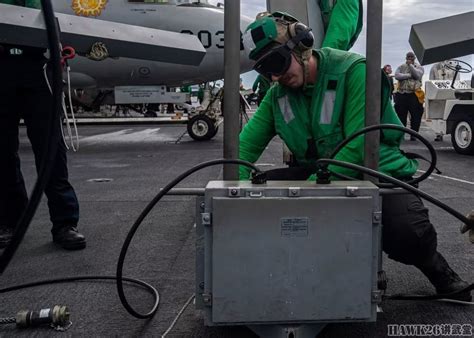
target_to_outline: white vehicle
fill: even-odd
[[[427,122],[436,133],[438,138],[442,138],[443,135],[451,135],[451,142],[456,152],[467,155],[474,155],[474,74],[471,80],[455,80],[454,82],[449,80],[430,80],[425,82],[425,100],[426,118]],[[456,72],[468,73],[472,71],[471,67],[462,61],[456,60],[457,64],[455,67]]]

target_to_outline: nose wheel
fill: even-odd
[[[474,143],[473,139],[474,121],[470,120],[465,121],[458,121],[454,130],[451,134],[451,138],[453,146],[456,151],[461,154],[470,155],[474,155]]]
[[[212,119],[205,115],[196,115],[188,121],[187,127],[187,131],[191,138],[197,141],[202,141],[209,140],[215,136],[218,130],[218,128],[215,123]]]

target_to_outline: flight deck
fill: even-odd
[[[195,142],[185,133],[186,127],[182,125],[109,125],[79,126],[80,146],[78,153],[68,153],[70,179],[78,195],[81,211],[79,229],[87,238],[87,249],[71,253],[54,247],[51,240],[49,216],[44,198],[30,227],[14,259],[0,279],[0,288],[40,280],[70,276],[89,275],[114,275],[120,250],[129,229],[142,210],[161,188],[181,173],[201,162],[222,157],[222,130],[209,142]],[[144,221],[131,244],[124,268],[124,276],[142,279],[156,287],[161,295],[159,310],[151,320],[139,320],[130,316],[120,304],[114,282],[80,282],[49,285],[2,294],[1,314],[6,316],[24,308],[48,307],[57,304],[67,305],[71,312],[72,325],[64,335],[69,336],[86,336],[157,337],[165,332],[195,289],[195,218],[196,196],[170,196],[164,198]],[[375,323],[329,324],[318,337],[385,337],[395,325],[422,324],[450,324],[473,325],[473,307],[432,301],[383,301]],[[433,175],[422,183],[420,188],[460,211],[468,213],[474,206],[474,157],[457,154],[447,140],[443,142],[432,142],[438,153],[438,167],[443,174]],[[431,219],[438,233],[439,250],[464,280],[474,280],[472,245],[466,236],[459,233],[460,221],[429,204]],[[257,337],[248,328],[236,326],[208,328],[204,324],[204,317],[191,303],[167,337]],[[415,268],[397,263],[384,256],[384,266],[388,279],[388,294],[433,294],[434,290],[426,278]],[[30,190],[36,176],[34,161],[24,128],[20,128],[22,167],[27,184]],[[199,171],[178,186],[185,188],[204,188],[209,181],[222,179],[222,168],[218,166]],[[13,325],[2,325],[0,329],[0,337],[52,337],[53,331],[49,327],[19,330]],[[126,293],[133,306],[144,313],[151,308],[154,298],[140,287],[126,285]],[[265,171],[282,165],[281,141],[274,140],[258,163]],[[401,148],[427,155],[420,142],[405,141]],[[423,125],[421,133],[430,140],[434,140],[434,133]],[[428,166],[422,161],[420,170]]]

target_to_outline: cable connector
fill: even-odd
[[[331,178],[331,174],[329,170],[327,165],[320,165],[316,171],[316,177],[317,175],[316,183],[319,184],[329,184],[331,183],[330,176]]]
[[[70,313],[67,306],[54,305],[53,309],[50,308],[42,309],[38,311],[33,311],[23,310],[18,312],[16,316],[16,325],[22,328],[33,327],[43,325],[51,325],[57,327],[63,327],[68,325],[70,317]]]
[[[266,173],[262,171],[258,172],[256,171],[252,171],[251,178],[251,179],[252,184],[265,184],[267,181],[267,175]]]

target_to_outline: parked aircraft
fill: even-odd
[[[189,0],[122,0],[118,1],[98,0],[56,0],[54,4],[54,10],[59,13],[71,14],[104,20],[170,31],[196,35],[206,49],[206,55],[199,66],[186,66],[170,63],[150,61],[126,58],[108,58],[98,61],[85,57],[78,57],[70,61],[72,85],[76,88],[112,88],[116,86],[166,85],[172,87],[176,87],[187,84],[201,83],[224,78],[224,9],[220,6],[214,6],[203,0],[196,2]],[[247,55],[241,43],[241,73],[251,70],[252,64]],[[252,19],[242,16],[240,30],[244,31]]]

